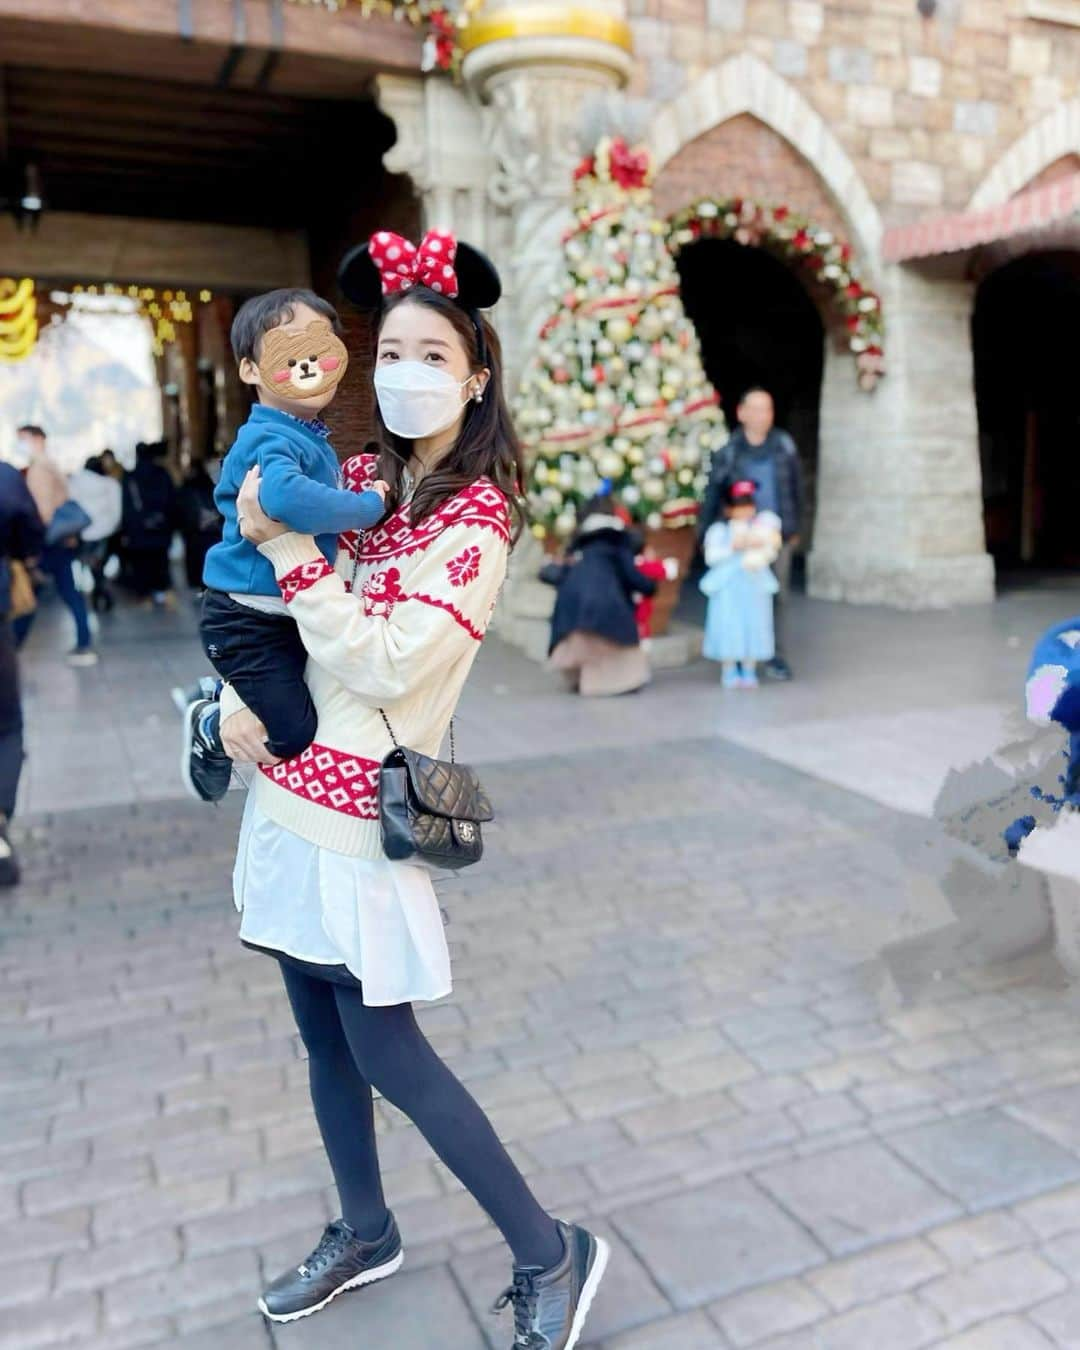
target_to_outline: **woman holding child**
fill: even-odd
[[[572,1350],[608,1259],[605,1244],[583,1229],[554,1219],[541,1208],[478,1105],[436,1054],[417,1026],[410,1002],[440,998],[451,991],[450,967],[441,915],[427,870],[388,859],[382,851],[377,810],[378,767],[396,741],[436,756],[497,599],[515,530],[522,463],[502,390],[499,340],[480,311],[498,300],[499,279],[485,257],[441,231],[428,234],[419,247],[384,231],[342,264],[342,289],[358,304],[380,308],[376,355],[377,449],[345,464],[342,496],[353,496],[353,519],[331,543],[315,537],[343,503],[306,494],[305,529],[292,529],[264,513],[257,466],[234,482],[225,542],[242,561],[241,534],[258,552],[283,605],[255,607],[242,591],[211,602],[217,637],[231,646],[239,679],[225,686],[219,708],[192,713],[195,751],[259,763],[244,817],[234,879],[243,942],[276,957],[308,1056],[312,1102],[340,1195],[342,1217],[327,1227],[311,1254],[267,1287],[258,1306],[273,1321],[290,1321],[317,1311],[343,1291],[392,1275],[402,1263],[402,1240],[381,1188],[372,1105],[373,1088],[412,1118],[437,1154],[493,1218],[513,1251],[513,1280],[499,1304],[513,1306],[516,1350]],[[264,407],[303,423],[291,440],[318,465],[310,407],[281,398],[280,370],[264,367],[263,351],[308,330],[308,313],[337,329],[325,303],[294,295],[283,303],[264,303],[246,369]],[[270,699],[271,731],[259,714],[260,682],[237,654],[261,622],[286,671]],[[294,499],[277,466],[276,514],[287,519]],[[374,494],[385,497],[380,524],[357,529]],[[230,587],[263,572],[239,564],[219,574]],[[307,657],[300,693],[290,643],[295,635]],[[297,733],[307,748],[287,759],[269,753],[267,738],[295,752]],[[305,496],[302,465],[292,466],[288,480]],[[284,690],[294,690],[297,718],[290,724]],[[262,413],[262,429],[278,436],[277,418]]]

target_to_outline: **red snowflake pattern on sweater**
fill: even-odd
[[[359,533],[349,532],[341,536],[341,543],[360,564],[371,564],[406,557],[421,551],[447,527],[460,524],[491,530],[509,543],[511,535],[509,510],[505,494],[488,479],[478,479],[445,503],[428,517],[414,526],[409,518],[407,505],[401,506],[373,529]],[[374,481],[377,473],[377,456],[363,453],[348,460],[343,468],[344,484],[355,491],[362,491]]]
[[[314,743],[298,756],[275,765],[260,766],[260,770],[272,783],[302,799],[338,812],[365,820],[378,819],[377,791],[380,768],[379,762]]]
[[[279,586],[286,604],[300,592],[314,585],[324,577],[333,574],[333,570],[323,557],[292,570],[280,579]]]
[[[447,563],[447,570],[451,583],[455,587],[463,587],[476,580],[480,576],[481,549],[477,546],[473,545],[468,547],[459,555]]]

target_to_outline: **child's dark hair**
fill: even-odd
[[[514,521],[515,540],[527,521],[521,494],[525,476],[523,456],[503,390],[501,343],[485,317],[469,311],[443,295],[421,286],[388,298],[379,325],[394,308],[403,303],[418,304],[437,312],[452,324],[467,354],[470,370],[475,374],[486,367],[491,375],[482,401],[466,403],[464,420],[458,439],[432,472],[424,476],[411,500],[410,515],[414,523],[424,520],[448,500],[481,477],[489,477],[505,495]],[[379,455],[378,476],[390,485],[387,508],[395,510],[402,496],[402,472],[412,453],[412,442],[394,435],[385,427],[376,401],[375,424]],[[378,331],[375,340],[377,366]]]
[[[259,348],[264,334],[294,319],[297,306],[304,305],[330,321],[335,332],[341,337],[342,329],[337,312],[331,304],[307,288],[282,288],[251,298],[243,303],[235,316],[231,327],[230,340],[235,359],[239,362],[246,358],[257,362]]]

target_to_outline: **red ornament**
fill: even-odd
[[[809,248],[811,243],[810,237],[807,231],[800,228],[796,232],[792,238],[792,244],[796,249],[805,250]]]
[[[859,299],[863,294],[863,288],[858,282],[853,280],[849,283],[845,289],[845,293],[849,299]]]
[[[782,205],[774,208],[773,213],[774,220],[781,222],[786,219],[790,212],[787,206]]]
[[[610,151],[610,165],[611,177],[618,185],[627,190],[644,187],[648,181],[649,167],[649,156],[644,150],[631,151],[623,138],[617,138],[612,143]]]
[[[859,315],[849,315],[846,320],[846,327],[850,333],[858,332],[861,322]]]
[[[560,384],[569,382],[570,376],[569,371],[564,367],[558,367],[553,371],[552,376],[553,381]]]
[[[598,363],[593,366],[592,372],[595,383],[601,384],[606,382],[606,369],[602,364]]]
[[[690,223],[689,228],[692,235],[696,238],[700,237],[702,232],[702,222],[698,219],[694,218]]]
[[[575,182],[587,177],[591,177],[595,175],[595,158],[591,156],[585,158],[576,166],[573,176]]]
[[[814,254],[809,254],[803,260],[805,266],[810,270],[816,272],[822,269],[824,265],[824,260],[820,255]]]
[[[842,262],[849,262],[852,256],[852,250],[850,245],[846,243],[842,243],[840,250],[840,257]]]

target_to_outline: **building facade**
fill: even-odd
[[[288,143],[292,133],[270,105],[287,96],[303,128],[304,103],[321,108],[330,152],[317,159],[318,192],[303,181],[301,152],[270,157],[295,166],[300,179],[294,204],[253,220],[231,196],[223,215],[209,191],[193,218],[172,227],[205,255],[208,225],[228,224],[228,245],[197,264],[177,241],[169,258],[154,256],[153,229],[125,221],[136,257],[91,255],[79,240],[98,236],[81,216],[111,217],[102,195],[46,217],[34,239],[0,223],[0,273],[59,268],[133,273],[229,272],[235,290],[303,276],[329,286],[340,249],[374,225],[448,224],[495,255],[508,285],[499,316],[514,371],[521,371],[549,305],[584,127],[599,98],[618,96],[633,110],[654,159],[656,208],[668,217],[704,197],[805,215],[818,236],[847,240],[858,276],[882,298],[885,374],[871,393],[861,388],[845,332],[818,290],[755,244],[697,244],[680,255],[687,305],[699,320],[706,366],[730,410],[741,386],[759,382],[775,389],[781,417],[800,441],[813,491],[806,536],[808,587],[815,596],[918,608],[990,600],[999,566],[1080,566],[1067,512],[1080,419],[1067,353],[1080,309],[1080,233],[1072,187],[1080,170],[1080,0],[723,0],[488,0],[463,30],[461,78],[421,73],[421,34],[389,18],[258,0],[194,9],[202,28],[179,36],[173,9],[102,0],[76,34],[60,0],[0,0],[0,41],[19,74],[42,63],[46,36],[94,46],[100,77],[130,82],[140,53],[158,53],[175,87],[212,84],[222,98],[234,97],[238,125],[262,117]],[[38,122],[21,104],[7,118],[48,179],[66,172],[71,146],[51,170]],[[357,429],[367,415],[358,395],[340,413]],[[148,203],[129,192],[125,214],[147,214]],[[363,360],[369,337],[357,322],[351,340]],[[64,45],[52,40],[48,56],[58,77]],[[332,103],[343,111],[336,136]]]

